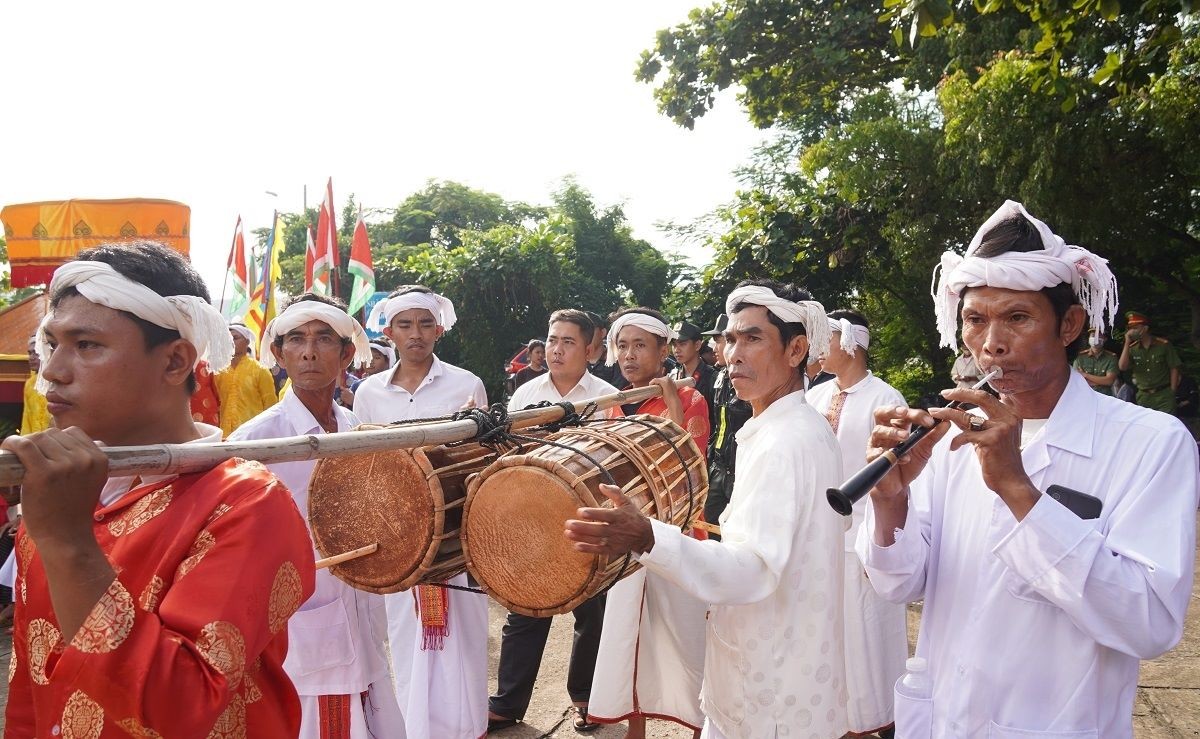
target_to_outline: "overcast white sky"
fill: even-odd
[[[579,2],[239,2],[157,2],[15,2],[0,7],[4,75],[0,82],[0,204],[73,198],[156,197],[179,200],[192,206],[192,258],[218,294],[233,227],[240,212],[248,230],[269,224],[271,208],[298,212],[306,184],[310,203],[319,202],[325,179],[332,176],[339,209],[351,192],[367,207],[392,207],[431,178],[455,180],[514,199],[543,204],[563,175],[572,174],[603,204],[623,203],[636,234],[665,249],[676,246],[653,227],[659,220],[690,221],[731,197],[736,185],[731,172],[763,138],[730,96],[688,132],[657,113],[650,86],[635,82],[633,73],[640,51],[653,45],[656,30],[682,22],[699,0]],[[688,259],[702,265],[709,255],[691,251]]]

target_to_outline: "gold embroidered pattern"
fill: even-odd
[[[119,579],[114,579],[105,593],[94,607],[72,640],[71,645],[85,653],[105,653],[113,651],[123,643],[132,629],[135,619],[134,604],[131,596]]]
[[[241,682],[245,669],[245,643],[242,635],[236,626],[226,621],[214,621],[203,627],[196,643],[201,655],[212,667],[225,676],[231,688],[236,688]]]
[[[27,649],[29,657],[29,670],[32,681],[39,685],[48,685],[49,681],[46,675],[45,670],[48,658],[59,646],[61,641],[61,635],[57,627],[44,619],[31,620],[27,628]]]
[[[22,577],[20,584],[20,593],[23,605],[27,603],[27,595],[26,578]]]
[[[245,694],[245,703],[248,705],[254,703],[262,698],[262,693],[251,675],[247,674],[244,678]]]
[[[155,612],[158,606],[159,598],[165,584],[162,578],[155,574],[143,590],[139,598],[139,606],[146,612]]]
[[[64,709],[61,722],[61,733],[62,739],[98,739],[103,731],[104,712],[100,705],[91,699],[81,691],[76,690],[69,698]]]
[[[168,485],[147,494],[134,503],[126,513],[108,524],[108,530],[115,538],[133,532],[166,510],[172,500],[173,494],[172,487]]]
[[[12,650],[10,653],[10,661],[8,675],[8,682],[11,684],[16,672],[17,666],[17,661],[16,650]]]
[[[35,551],[34,544],[30,536],[26,533],[22,532],[17,545],[19,566],[20,565],[18,574],[23,577],[28,571]]]
[[[194,569],[208,552],[216,543],[216,539],[210,532],[201,530],[188,552],[186,557],[179,565],[175,579],[178,580]]]
[[[246,727],[245,704],[241,696],[235,694],[227,708],[221,715],[208,736],[208,739],[244,739],[246,735]]]
[[[235,468],[246,468],[254,470],[264,470],[267,468],[261,462],[254,460],[249,460],[241,458],[235,458],[234,460]]]
[[[205,528],[211,524],[227,512],[231,510],[231,506],[222,503],[214,509],[204,524]]]
[[[302,587],[301,580],[296,566],[290,561],[285,561],[280,567],[274,579],[270,595],[268,617],[269,627],[272,633],[277,633],[285,627],[289,619],[301,605]]]
[[[162,739],[161,734],[144,726],[135,718],[127,718],[117,722],[117,725],[125,731],[131,736],[141,739]]]

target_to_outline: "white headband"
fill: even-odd
[[[379,333],[390,324],[395,315],[406,310],[415,309],[423,309],[430,312],[438,325],[449,331],[457,321],[454,305],[449,299],[435,293],[413,291],[379,301],[374,306],[367,320],[366,325]]]
[[[329,304],[313,300],[304,300],[293,303],[266,326],[261,344],[262,363],[269,369],[274,367],[277,362],[270,348],[276,337],[285,335],[289,332],[311,321],[322,321],[331,327],[341,338],[350,338],[355,348],[354,365],[361,365],[369,363],[371,358],[370,347],[366,334],[362,326],[343,310]]]
[[[840,333],[840,346],[844,351],[852,356],[856,353],[856,347],[860,346],[865,350],[869,349],[869,330],[864,326],[853,324],[846,318],[836,319],[829,317],[828,322],[830,331]]]
[[[764,307],[778,318],[787,323],[802,323],[809,341],[810,357],[818,355],[827,351],[831,336],[829,322],[824,307],[817,301],[804,301],[794,302],[779,297],[769,288],[762,286],[746,286],[735,289],[728,297],[726,303],[726,313],[732,317],[735,308],[740,304],[745,303]]]
[[[1068,245],[1044,223],[1030,215],[1020,203],[1008,200],[978,229],[963,257],[947,250],[935,268],[932,292],[941,345],[954,349],[957,345],[958,308],[962,293],[966,288],[986,286],[1024,291],[1036,291],[1065,283],[1070,284],[1088,316],[1090,325],[1103,332],[1106,326],[1105,315],[1110,326],[1118,305],[1117,283],[1105,260],[1081,247]],[[974,256],[986,234],[1003,221],[1018,216],[1023,217],[1035,227],[1041,237],[1044,250],[1032,252],[1007,252],[986,259]]]
[[[675,333],[665,323],[650,315],[638,312],[630,312],[619,317],[612,323],[607,338],[607,347],[606,364],[611,366],[617,363],[617,340],[621,329],[627,326],[635,326],[655,335],[660,336],[669,341],[675,339]]]
[[[203,360],[207,361],[212,372],[216,373],[229,366],[233,351],[233,344],[225,318],[209,303],[201,297],[189,295],[162,296],[144,285],[126,277],[105,262],[84,260],[66,262],[56,269],[49,288],[51,297],[72,286],[87,300],[114,310],[127,312],[152,324],[179,332],[180,336],[195,347],[197,355],[193,368]],[[44,370],[50,351],[44,327],[54,314],[48,312],[37,329],[37,349]],[[51,388],[40,372],[36,387],[44,394]]]
[[[369,349],[380,352],[388,361],[388,366],[389,368],[395,365],[396,361],[396,356],[395,349],[389,346],[371,342]]]
[[[235,332],[244,337],[248,341],[249,347],[249,352],[251,356],[256,356],[256,338],[253,332],[246,326],[238,324],[229,324],[229,330]]]

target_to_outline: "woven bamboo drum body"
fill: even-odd
[[[547,444],[529,452],[505,454],[469,480],[462,538],[467,570],[493,598],[514,612],[537,617],[566,613],[639,567],[627,558],[585,554],[575,551],[564,535],[565,522],[581,507],[612,507],[598,487],[608,481],[602,468],[645,515],[686,528],[701,515],[707,491],[707,473],[704,458],[688,433],[670,421],[656,416],[636,416],[591,424],[550,435],[546,440],[568,448]]]

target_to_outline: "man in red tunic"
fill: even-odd
[[[98,246],[59,268],[50,286],[51,310],[39,331],[42,381],[57,429],[4,440],[3,449],[16,453],[24,466],[23,525],[17,539],[16,610],[5,737],[295,737],[301,719],[295,690],[283,670],[288,618],[314,590],[313,556],[307,530],[287,490],[261,465],[233,459],[206,472],[165,476],[113,477],[94,439],[109,445],[179,444],[220,439],[220,429],[193,422],[189,407],[196,363],[204,357],[216,372],[228,363],[232,348],[223,318],[211,307],[202,279],[182,257],[157,243]]]

